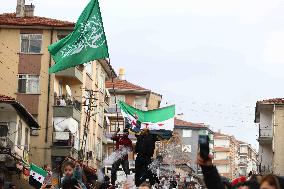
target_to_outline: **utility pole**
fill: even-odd
[[[80,150],[82,152],[81,157],[78,158],[82,160],[86,159],[85,158],[86,152],[86,144],[88,135],[89,127],[90,118],[96,114],[92,114],[92,113],[97,106],[96,103],[97,99],[95,96],[95,95],[97,91],[91,90],[86,89],[85,91],[88,93],[88,97],[85,97],[85,101],[83,105],[83,107],[87,107],[86,110],[84,110],[86,113],[84,126],[83,137]]]

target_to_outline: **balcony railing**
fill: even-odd
[[[78,101],[74,99],[72,100],[70,99],[66,100],[63,98],[58,97],[54,102],[53,112],[53,116],[56,117],[71,117],[80,122],[81,118],[81,106],[82,108],[81,102]]]
[[[259,136],[258,140],[260,144],[271,144],[272,142],[273,134],[273,130],[271,129],[261,129],[260,127],[259,132]]]
[[[82,103],[77,100],[73,98],[74,99],[68,98],[66,99],[64,95],[63,96],[59,96],[55,97],[54,102],[54,106],[63,106],[74,107],[76,110],[81,111]]]
[[[121,113],[121,110],[118,106],[117,110],[118,111],[116,111],[116,107],[109,107],[108,109],[108,113],[117,113],[117,112],[120,113]]]

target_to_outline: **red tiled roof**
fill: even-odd
[[[129,82],[126,80],[124,80],[114,79],[112,83],[112,80],[110,80],[106,81],[106,88],[111,89],[113,88],[113,82],[114,84],[115,89],[123,89],[136,90],[151,91],[142,87]]]
[[[28,26],[41,26],[60,27],[74,27],[75,24],[73,22],[65,21],[58,20],[49,18],[35,16],[29,17],[16,17],[16,13],[2,13],[4,14],[0,14],[0,25],[9,25]]]
[[[15,99],[11,97],[4,95],[0,95],[0,102],[15,102]]]
[[[284,104],[284,98],[275,98],[271,99],[268,99],[260,101],[257,101],[257,104],[271,104],[269,103],[273,104],[275,103],[276,104]]]
[[[174,123],[175,126],[188,127],[201,128],[205,127],[205,125],[201,123],[194,123],[182,120],[175,118]]]

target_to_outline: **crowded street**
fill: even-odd
[[[284,94],[284,88],[278,86],[284,78],[282,71],[284,67],[284,5],[282,0],[267,1],[263,0],[178,0],[174,1],[158,0],[1,0],[0,15],[0,189],[175,189],[284,189]]]

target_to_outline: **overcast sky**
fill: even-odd
[[[233,134],[239,139],[257,145],[256,137],[258,129],[254,123],[254,107],[257,100],[276,97],[284,97],[284,87],[282,87],[284,64],[284,1],[277,0],[161,0],[101,0],[100,3],[112,64],[117,71],[120,66],[126,68],[126,79],[163,95],[164,103],[175,103],[177,107],[177,113],[183,113],[186,120],[194,122],[204,122],[216,131],[220,128],[223,133]],[[76,20],[89,0],[26,0],[26,3],[35,3],[35,15],[72,21]],[[1,0],[0,13],[7,12],[15,12],[16,0]]]

